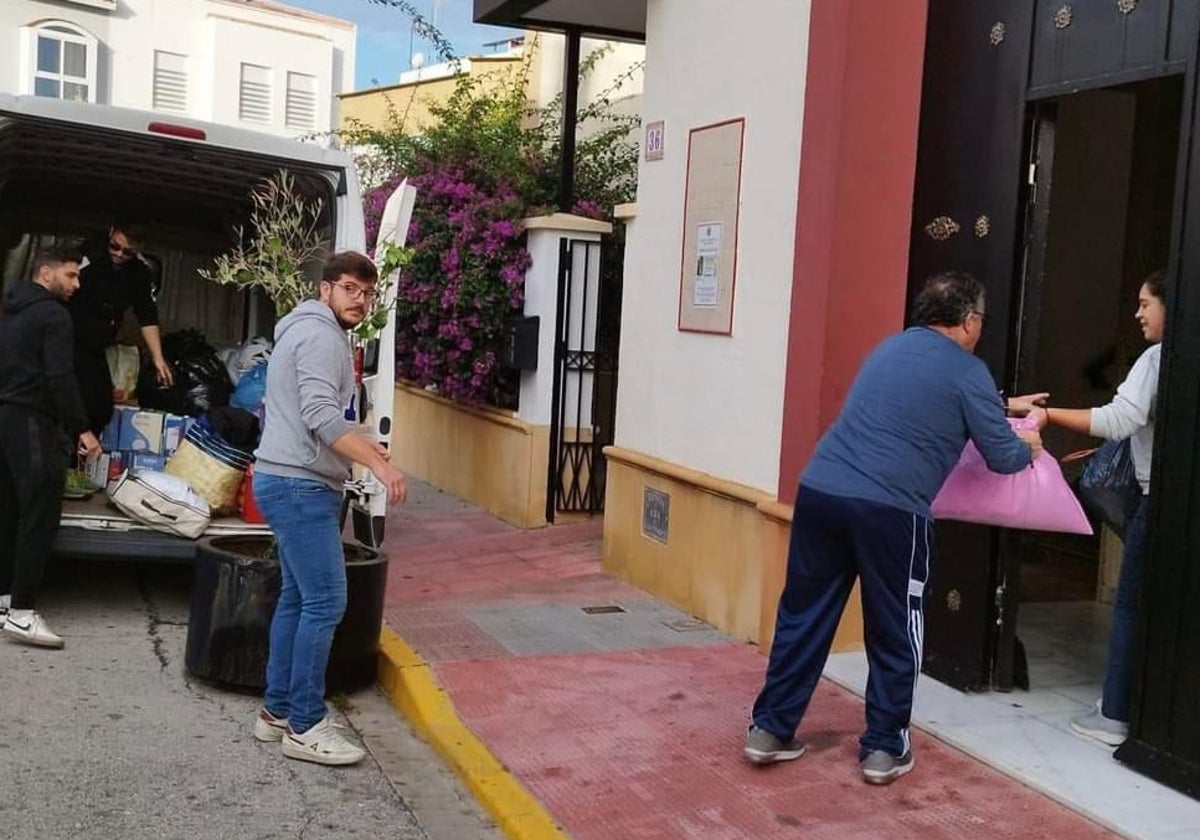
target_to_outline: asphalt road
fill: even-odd
[[[0,640],[0,838],[50,840],[61,838],[264,838],[393,838],[397,840],[492,840],[501,836],[427,745],[420,741],[375,688],[337,699],[338,716],[369,749],[368,759],[353,768],[330,768],[284,759],[277,746],[260,744],[250,734],[260,698],[220,689],[189,677],[183,666],[191,571],[171,565],[57,562],[53,564],[38,607],[53,629],[67,640],[63,651],[42,650]]]

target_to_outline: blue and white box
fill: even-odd
[[[168,455],[176,451],[184,438],[186,427],[190,422],[191,418],[169,414],[165,417],[164,426],[164,437],[163,452]]]
[[[163,413],[124,408],[119,435],[119,449],[131,452],[145,452],[153,454],[162,454],[163,449],[164,419]]]
[[[115,407],[113,411],[109,422],[102,431],[100,439],[101,449],[106,452],[111,452],[119,449],[119,437],[121,421],[123,414],[123,409],[120,407]]]
[[[162,472],[165,468],[167,459],[165,455],[142,452],[137,452],[132,455],[132,467],[136,470]]]

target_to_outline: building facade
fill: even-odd
[[[1132,316],[1141,278],[1161,267],[1171,281],[1150,495],[1141,652],[1131,732],[1116,757],[1192,795],[1200,790],[1200,731],[1196,724],[1200,622],[1193,604],[1200,598],[1200,472],[1192,455],[1200,424],[1200,298],[1200,157],[1197,152],[1200,7],[1188,0],[1073,3],[1060,0],[763,0],[746,9],[716,0],[615,0],[602,6],[582,1],[475,0],[476,21],[640,40],[646,44],[645,140],[636,208],[629,207],[615,445],[606,452],[605,567],[740,637],[768,644],[785,569],[790,510],[799,476],[873,346],[905,325],[909,301],[926,276],[947,269],[970,270],[988,289],[988,325],[977,351],[1003,390],[1048,390],[1066,405],[1098,405],[1110,398],[1129,350],[1140,352]],[[1076,600],[1104,612],[1105,538],[1073,543],[1058,536],[942,522],[937,527],[937,561],[925,596],[924,671],[967,691],[1008,690],[1028,679],[1021,608]],[[861,645],[862,615],[853,597],[834,647]],[[1063,432],[1047,433],[1047,446],[1059,456],[1088,444]],[[1065,630],[1028,651],[1029,659],[1063,647]]]
[[[0,91],[82,101],[156,112],[233,125],[285,136],[302,136],[331,131],[338,126],[337,96],[354,86],[356,29],[352,23],[300,10],[269,0],[78,0],[10,0],[0,5]]]

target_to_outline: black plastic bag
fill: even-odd
[[[175,414],[199,417],[211,409],[227,406],[234,389],[226,368],[213,349],[196,330],[185,330],[163,336],[164,355],[174,374],[175,384],[167,389],[158,384],[156,373],[152,365],[143,368],[138,384],[139,402],[145,408],[162,410]]]
[[[1109,441],[1098,448],[1088,461],[1079,479],[1079,494],[1084,504],[1092,514],[1098,517],[1123,538],[1127,520],[1131,518],[1142,495],[1131,455],[1129,439],[1119,441]]]

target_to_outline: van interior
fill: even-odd
[[[102,250],[114,219],[138,225],[145,231],[144,257],[156,275],[162,334],[185,329],[198,329],[216,349],[238,345],[249,337],[272,335],[273,317],[267,298],[207,281],[198,273],[235,242],[236,229],[248,221],[251,193],[262,180],[286,166],[304,195],[322,200],[320,232],[328,247],[335,243],[337,195],[345,173],[314,164],[229,149],[170,134],[176,127],[167,126],[166,133],[123,131],[25,115],[0,113],[0,262],[4,290],[28,276],[33,252],[39,246],[58,239],[87,240]],[[63,521],[126,520],[99,492],[88,500],[66,503]],[[130,315],[118,339],[132,345],[140,339],[136,323]]]
[[[1166,265],[1170,250],[1183,91],[1181,75],[1064,96],[1035,106],[1039,117],[1052,121],[1053,171],[1037,173],[1038,191],[1049,189],[1049,208],[1040,227],[1035,223],[1031,237],[1044,236],[1043,263],[1027,266],[1022,316],[1029,329],[1020,336],[1023,363],[1017,377],[1021,392],[1050,391],[1052,406],[1086,408],[1106,404],[1146,345],[1134,316],[1141,279]],[[1122,546],[1114,531],[1098,524],[1093,537],[1027,532],[1015,534],[1021,599],[1016,631],[1026,653],[1030,689],[1098,698],[1104,673],[1110,608],[1118,580]],[[1050,426],[1042,433],[1047,450],[1059,457],[1099,445],[1098,440]],[[1068,481],[1076,481],[1085,463],[1081,461],[1063,466]]]

